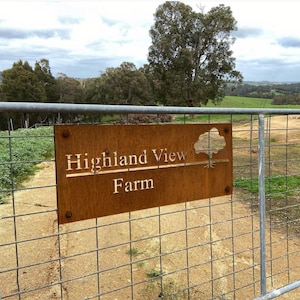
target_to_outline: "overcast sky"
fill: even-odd
[[[108,67],[117,67],[124,61],[133,62],[138,68],[147,62],[148,47],[152,44],[149,35],[149,29],[154,23],[153,15],[157,7],[166,1],[153,0],[149,1],[139,0],[131,1],[102,1],[38,0],[32,1],[0,0],[0,71],[12,67],[12,64],[20,59],[34,66],[35,61],[45,58],[49,60],[53,76],[63,73],[68,76],[77,78],[96,77]],[[232,48],[236,62],[236,69],[242,72],[245,81],[293,81],[300,82],[300,1],[296,0],[292,1],[263,1],[256,0],[248,1],[239,0],[231,1],[224,0],[196,1],[182,1],[192,6],[195,10],[199,10],[199,5],[204,6],[206,12],[213,6],[224,4],[230,6],[237,21],[238,31],[234,33],[236,41]]]

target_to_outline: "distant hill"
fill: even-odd
[[[261,82],[245,82],[237,87],[233,89],[228,88],[225,95],[232,96],[251,97],[255,98],[259,98],[272,99],[277,96],[282,95],[296,95],[300,94],[300,83],[290,82],[278,83],[280,82],[270,82],[265,81]]]
[[[262,81],[244,81],[243,84],[246,84],[258,86],[268,86],[281,85],[285,85],[296,84],[299,82],[289,82],[285,81],[285,82]]]

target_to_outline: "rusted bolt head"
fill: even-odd
[[[228,193],[229,193],[231,189],[229,188],[231,187],[227,186],[225,188],[225,192]]]
[[[62,133],[63,138],[64,137],[68,137],[69,135],[69,131],[68,130],[64,130]]]
[[[71,211],[67,211],[65,215],[66,215],[66,218],[71,218],[72,216],[72,212]]]

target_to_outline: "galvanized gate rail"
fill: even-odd
[[[259,180],[259,207],[260,229],[260,296],[254,299],[261,300],[272,299],[291,291],[300,287],[300,280],[296,281],[278,289],[271,291],[267,291],[266,274],[266,230],[265,226],[266,220],[265,185],[265,127],[264,129],[265,116],[274,115],[300,115],[300,109],[279,109],[257,108],[221,108],[191,107],[178,107],[144,106],[103,105],[73,104],[41,103],[18,102],[0,102],[0,113],[11,113],[15,112],[30,113],[44,112],[53,113],[80,113],[85,114],[90,113],[113,114],[202,114],[208,115],[213,114],[233,115],[237,114],[246,115],[258,115],[259,140],[258,145],[258,158]]]

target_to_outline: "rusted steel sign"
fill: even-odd
[[[219,124],[179,124],[147,125],[55,125],[55,146],[58,210],[60,224],[81,220],[154,207],[231,194],[232,190],[232,129],[231,124],[217,123]]]

